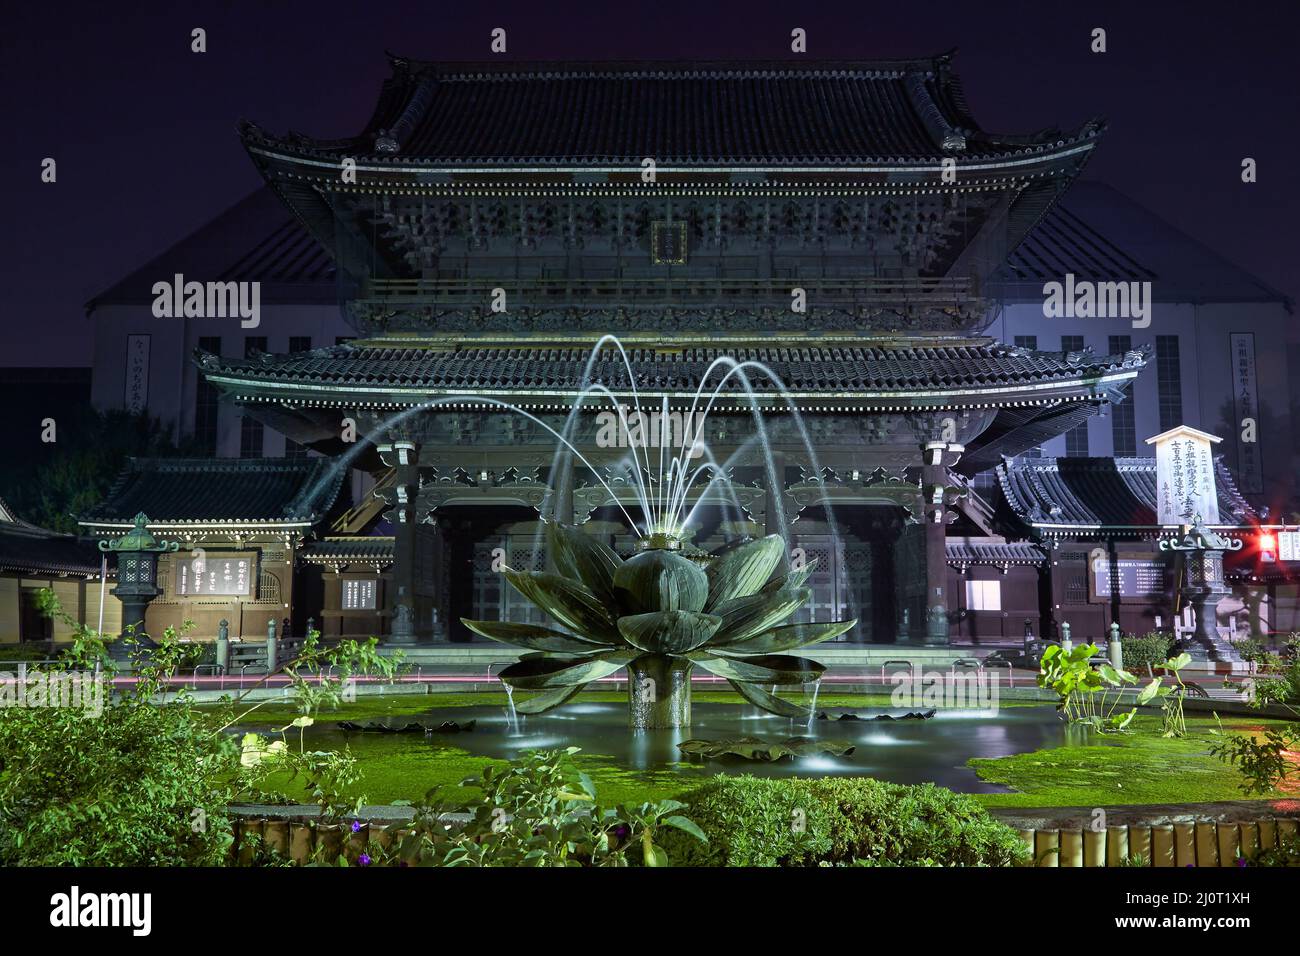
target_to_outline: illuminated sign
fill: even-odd
[[[342,610],[376,610],[377,586],[377,581],[373,579],[367,580],[343,580],[342,585]]]
[[[209,555],[179,561],[176,584],[176,594],[184,596],[251,596],[255,559],[249,556],[222,557]]]

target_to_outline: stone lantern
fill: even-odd
[[[99,541],[100,551],[117,553],[117,583],[111,592],[121,602],[123,609],[122,634],[108,645],[109,656],[116,661],[129,660],[129,649],[122,638],[134,626],[134,639],[146,650],[157,646],[144,631],[145,611],[148,604],[162,592],[157,586],[157,562],[160,554],[176,552],[179,548],[178,542],[157,541],[147,529],[148,517],[142,512],[135,516],[132,529],[120,538]]]
[[[1195,657],[1212,660],[1234,660],[1237,656],[1234,647],[1218,633],[1216,612],[1220,600],[1230,592],[1224,583],[1223,552],[1240,550],[1244,545],[1241,540],[1219,535],[1204,525],[1198,515],[1191,526],[1183,526],[1181,537],[1160,540],[1161,551],[1182,553],[1186,560],[1186,586],[1196,623],[1193,644],[1189,650]]]

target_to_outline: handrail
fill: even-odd
[[[915,675],[916,665],[914,661],[907,659],[895,659],[883,661],[880,668],[881,672],[881,684],[884,685],[886,681],[886,668],[891,666],[902,665],[907,667],[909,680],[914,679]]]

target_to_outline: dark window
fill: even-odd
[[[289,340],[288,353],[296,353],[310,351],[312,347],[310,336],[291,336]]]
[[[264,424],[246,413],[241,420],[240,456],[245,458],[262,457],[264,441]],[[252,358],[255,354],[267,351],[267,336],[246,336],[245,341],[245,358]]]
[[[1034,350],[1038,348],[1036,335],[1018,335],[1014,337],[1014,344],[1016,347]]]
[[[1133,383],[1131,382],[1123,388],[1125,398],[1111,409],[1112,423],[1113,457],[1136,457],[1136,436],[1133,400]],[[1120,355],[1132,349],[1131,336],[1113,336],[1109,337],[1108,350],[1111,355]]]
[[[1178,337],[1173,335],[1157,335],[1156,341],[1157,377],[1160,430],[1163,432],[1182,424],[1181,377],[1179,343]]]
[[[200,373],[196,389],[194,437],[199,446],[209,454],[215,455],[216,451],[219,405],[219,394],[217,389]],[[198,348],[216,355],[221,355],[221,338],[216,336],[203,336],[198,339]]]
[[[1089,453],[1088,436],[1088,426],[1086,422],[1078,425],[1066,432],[1065,437],[1067,457],[1087,457]],[[1083,351],[1085,347],[1084,337],[1079,335],[1062,335],[1061,340],[1061,350],[1066,353]]]

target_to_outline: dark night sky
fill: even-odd
[[[1294,266],[1299,205],[1292,166],[1300,150],[1294,77],[1300,3],[1171,3],[937,2],[933,0],[839,3],[648,2],[469,4],[252,0],[240,3],[34,5],[9,13],[0,44],[0,89],[4,89],[8,146],[2,154],[7,216],[3,237],[5,342],[0,365],[57,365],[89,362],[91,332],[82,303],[260,184],[237,139],[234,122],[244,116],[277,133],[291,128],[319,136],[350,136],[365,122],[387,70],[385,48],[414,58],[485,59],[492,27],[507,28],[511,60],[788,57],[791,27],[808,30],[810,59],[922,56],[960,47],[956,62],[976,119],[988,130],[1023,133],[1106,115],[1112,127],[1085,175],[1107,181],[1289,295],[1300,294]],[[1258,160],[1260,182],[1244,186],[1238,171],[1245,155]],[[1098,25],[1108,31],[1109,53],[1089,53],[1090,30]],[[189,31],[199,25],[208,31],[208,53],[191,54]],[[40,162],[47,155],[58,160],[58,184],[40,183]]]

